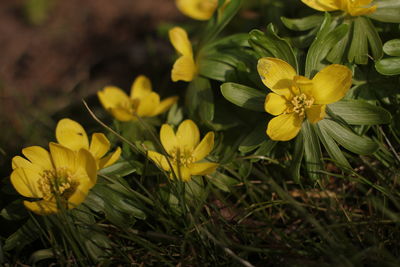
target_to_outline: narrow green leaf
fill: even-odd
[[[352,37],[350,40],[350,48],[348,54],[348,61],[350,62],[354,62],[358,64],[367,64],[368,62],[368,38],[367,38],[365,26],[361,17],[358,17],[353,21],[352,26]]]
[[[396,0],[376,0],[372,3],[378,6],[378,7],[375,12],[372,13],[367,15],[367,17],[383,22],[396,23],[400,23],[400,1]]]
[[[335,162],[339,167],[343,167],[348,169],[352,169],[349,163],[336,143],[325,130],[317,125],[316,124],[315,130],[319,138],[330,156]]]
[[[304,139],[301,130],[295,140],[295,144],[294,149],[292,162],[290,168],[290,172],[295,182],[300,184],[300,169],[302,160],[304,156]]]
[[[39,237],[41,233],[34,221],[32,219],[28,219],[26,223],[21,226],[18,230],[9,236],[6,240],[3,248],[5,251],[9,251],[17,247],[21,249],[28,244],[34,241]]]
[[[185,104],[188,109],[191,116],[193,117],[197,117],[197,115],[203,120],[208,121],[212,121],[214,117],[214,101],[210,83],[208,79],[201,77],[197,77],[190,83],[187,92],[185,100]]]
[[[400,39],[392,39],[394,40],[387,41],[383,46],[383,50],[385,53],[386,54],[392,56],[400,56]]]
[[[265,132],[266,130],[266,122],[265,125],[264,125],[260,123],[247,135],[241,143],[239,147],[239,151],[246,153],[251,151],[255,149],[261,145],[267,138],[267,136]]]
[[[348,30],[348,25],[343,24],[332,30],[330,30],[331,24],[331,18],[329,13],[325,13],[325,18],[316,37],[314,41],[311,45],[308,51],[306,59],[305,74],[307,77],[311,77],[315,74],[321,69],[325,66],[322,62],[328,54],[331,49],[347,34]]]
[[[391,58],[385,58],[380,60],[375,63],[375,67],[378,72],[384,75],[399,75],[400,73],[400,57],[395,57]]]
[[[293,66],[297,71],[298,67],[297,60],[295,56],[292,48],[288,42],[277,35],[276,30],[272,23],[268,25],[268,26],[265,34],[258,30],[252,30],[249,35],[249,42],[255,51],[259,53],[261,57],[270,56],[281,59]]]
[[[338,143],[348,150],[357,154],[364,155],[371,154],[376,151],[380,146],[375,142],[369,138],[364,136],[360,136],[356,134],[351,130],[347,128],[332,120],[325,119],[318,122],[318,126],[325,131]]]
[[[322,159],[322,154],[318,137],[314,129],[313,125],[306,120],[302,123],[302,128],[301,130],[303,135],[304,145],[304,154],[308,175],[314,180],[320,178],[320,174],[317,172],[323,170]]]
[[[256,89],[242,85],[234,83],[225,83],[221,85],[221,91],[223,96],[229,101],[238,106],[251,110],[263,112],[264,110],[264,105],[266,94]]]
[[[231,177],[219,172],[214,172],[216,173],[211,176],[213,177],[207,180],[212,183],[215,186],[223,191],[228,192],[230,192],[230,187],[238,184],[239,182],[239,181]]]
[[[373,105],[361,100],[342,100],[328,105],[329,108],[334,114],[339,116],[346,121],[349,125],[370,125],[383,124],[390,123],[391,119],[391,114],[386,110],[384,108]]]
[[[324,19],[324,16],[321,14],[317,14],[298,19],[292,19],[284,17],[281,17],[281,20],[286,27],[292,30],[299,31],[303,31],[311,29],[316,27],[320,25]]]

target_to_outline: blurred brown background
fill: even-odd
[[[169,74],[157,75],[151,71],[160,69],[160,64],[169,64],[171,48],[166,37],[159,33],[176,21],[185,19],[177,10],[173,0],[70,0],[66,1],[56,0],[2,0],[0,4],[0,139],[0,157],[9,158],[10,149],[17,153],[23,146],[35,144],[43,135],[54,136],[54,122],[50,116],[77,103],[81,105],[80,100],[93,94],[107,84],[115,84],[127,90],[136,75],[141,73],[149,75],[151,79],[168,79]]]

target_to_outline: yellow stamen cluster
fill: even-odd
[[[304,116],[305,114],[305,110],[311,107],[314,102],[314,100],[312,97],[308,98],[303,92],[302,94],[295,96],[292,98],[291,103],[293,106],[293,107],[292,111],[299,114],[299,116]]]
[[[187,167],[195,162],[195,159],[192,154],[193,154],[192,151],[186,150],[181,151],[179,148],[176,148],[171,152],[172,162],[179,166],[183,166]]]
[[[73,194],[77,187],[79,183],[72,181],[72,176],[68,170],[64,168],[60,168],[53,170],[46,170],[41,174],[41,178],[38,181],[38,189],[42,192],[44,200],[50,200],[57,196],[62,198],[66,200]]]

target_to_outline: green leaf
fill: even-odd
[[[261,92],[256,89],[242,85],[234,83],[225,83],[221,85],[221,91],[223,96],[229,101],[238,106],[248,109],[261,112],[265,111],[264,109],[264,105],[266,94]]]
[[[297,60],[295,56],[292,48],[288,42],[277,35],[276,30],[272,23],[268,25],[267,30],[265,34],[258,30],[253,30],[249,33],[250,37],[249,42],[255,51],[259,53],[261,57],[272,57],[279,58],[285,61],[298,70]]]
[[[293,157],[290,168],[290,174],[292,175],[293,179],[296,183],[300,183],[300,169],[302,160],[304,156],[304,140],[302,132],[300,131],[295,140],[295,144],[294,148]]]
[[[331,29],[331,17],[329,13],[325,13],[325,18],[316,37],[314,41],[311,45],[308,51],[306,59],[305,72],[306,77],[312,77],[320,70],[325,66],[322,62],[328,54],[329,52],[348,32],[348,25],[344,24],[341,25],[332,30]]]
[[[325,17],[321,14],[316,14],[310,16],[298,19],[292,19],[284,17],[281,17],[281,20],[286,27],[292,30],[297,31],[303,31],[311,29],[316,27],[321,24]]]
[[[385,58],[380,60],[375,63],[375,67],[378,72],[384,75],[399,75],[400,73],[400,57],[395,57],[391,58]]]
[[[350,129],[332,120],[328,119],[325,119],[318,122],[318,126],[320,127],[338,143],[348,150],[357,154],[364,155],[372,154],[379,148],[378,144],[369,138],[364,136],[360,136],[356,134]]]
[[[38,239],[41,234],[40,230],[33,220],[34,219],[29,219],[26,223],[21,226],[18,230],[9,236],[6,240],[3,248],[5,251],[9,251],[17,247],[21,249],[27,245],[28,244]]]
[[[264,125],[260,123],[247,135],[241,143],[239,147],[239,151],[246,153],[251,151],[255,149],[261,145],[262,143],[266,141],[267,137],[266,132],[265,134],[266,129],[266,125]]]
[[[212,121],[214,117],[214,101],[213,94],[209,80],[205,78],[201,77],[197,77],[190,83],[187,91],[185,100],[185,104],[189,111],[191,117],[195,117],[199,116],[203,121]]]
[[[0,214],[4,219],[13,221],[22,219],[28,216],[28,213],[24,205],[23,204],[21,199],[17,199],[9,204],[4,208],[1,210]]]
[[[373,105],[361,100],[342,100],[328,105],[329,108],[334,114],[339,116],[346,121],[349,125],[370,125],[383,124],[390,123],[391,119],[391,115],[388,111],[383,108]]]
[[[228,192],[230,192],[230,187],[231,187],[238,184],[239,182],[239,181],[231,177],[219,172],[214,172],[216,173],[211,176],[213,177],[207,180],[212,183],[215,186],[223,191]]]
[[[116,163],[108,167],[101,169],[99,172],[100,175],[112,176],[115,175],[122,177],[126,176],[137,171],[137,167],[134,166],[132,162],[124,160],[121,160]]]
[[[201,60],[199,65],[200,73],[201,75],[213,80],[216,80],[221,82],[225,82],[230,73],[236,72],[235,71],[235,67],[227,63],[216,60],[218,58],[211,55]],[[218,56],[221,57],[221,55]]]
[[[319,138],[330,156],[335,162],[339,167],[343,167],[348,169],[352,169],[349,163],[342,152],[339,147],[330,135],[322,128],[317,125],[316,124],[315,130]]]
[[[31,254],[29,261],[34,266],[40,261],[48,259],[54,258],[57,256],[53,253],[55,252],[51,249],[40,249],[42,250],[38,250]]]
[[[314,129],[314,125],[305,120],[302,125],[301,131],[303,135],[304,145],[304,154],[306,165],[307,171],[310,177],[314,180],[320,178],[320,174],[317,172],[323,170],[322,159],[322,154],[318,137]]]
[[[367,17],[383,22],[396,23],[400,23],[400,1],[396,0],[376,0],[372,3],[378,6],[378,7],[375,12],[372,13],[367,15]]]
[[[215,39],[218,35],[228,24],[231,20],[236,14],[239,10],[241,5],[242,0],[231,0],[224,8],[220,7],[218,9],[216,13],[218,15],[213,17],[209,20],[204,32],[204,37],[202,41],[204,43],[208,43]]]
[[[383,46],[383,50],[385,53],[386,54],[392,56],[400,56],[400,39],[392,39],[394,40],[387,41]]]

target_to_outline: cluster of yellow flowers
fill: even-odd
[[[33,201],[23,201],[26,208],[38,214],[47,214],[74,208],[84,201],[89,191],[96,183],[98,170],[111,165],[119,159],[121,152],[120,147],[105,157],[110,148],[110,142],[103,133],[93,133],[90,143],[84,128],[78,123],[69,119],[63,119],[58,122],[56,129],[56,142],[49,143],[49,151],[39,146],[33,146],[22,149],[22,153],[26,158],[15,156],[12,161],[11,181],[17,192]],[[340,100],[348,91],[352,83],[352,73],[346,66],[335,64],[325,67],[311,79],[298,75],[292,66],[280,59],[267,57],[259,59],[257,69],[262,81],[272,92],[267,95],[265,101],[265,111],[275,116],[268,124],[266,133],[272,140],[285,141],[292,139],[300,132],[302,121],[306,118],[313,124],[324,118],[326,105]],[[203,160],[210,154],[214,146],[214,133],[209,131],[201,141],[199,129],[192,120],[184,120],[175,132],[169,124],[162,125],[160,132],[160,140],[164,150],[162,154],[155,151],[148,151],[147,155],[151,159],[173,179],[177,178],[183,181],[189,181],[192,175],[206,175],[214,172],[219,164]],[[119,121],[133,121],[140,117],[153,117],[165,112],[179,99],[175,96],[161,100],[159,95],[153,91],[150,80],[142,75],[137,77],[133,83],[129,97],[123,90],[110,85],[97,93],[103,107]],[[190,41],[185,30],[179,27],[174,27],[169,32],[170,41],[180,55],[173,66],[171,74],[172,81],[192,81],[198,73],[198,69]],[[322,11],[341,10],[352,16],[374,13],[376,6],[370,6],[372,0],[301,0],[310,7]],[[176,0],[177,7],[186,15],[199,20],[210,19],[218,6],[218,0]]]

